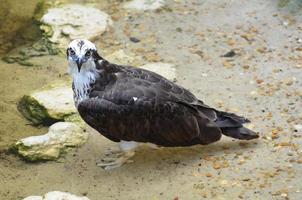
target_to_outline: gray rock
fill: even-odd
[[[41,19],[42,24],[40,27],[45,33],[46,36],[48,36],[50,41],[58,44],[60,48],[65,48],[70,41],[71,40],[79,38],[85,38],[91,40],[99,36],[106,30],[108,25],[112,24],[112,21],[108,14],[99,10],[95,8],[74,4],[68,4],[58,8],[53,8],[49,9],[46,13]]]
[[[88,134],[81,129],[80,127],[73,123],[69,122],[58,122],[49,127],[49,131],[45,135],[33,136],[22,139],[18,141],[12,146],[12,150],[23,158],[28,161],[54,160],[59,158],[60,154],[66,151],[67,148],[76,147],[80,146],[86,142],[88,138]]]
[[[143,10],[155,10],[160,8],[164,6],[164,0],[132,0],[124,5],[124,8],[128,9]]]
[[[41,90],[33,92],[32,94],[26,95],[20,100],[18,107],[19,111],[29,120],[35,124],[46,124],[48,125],[58,121],[65,121],[66,118],[76,113],[76,109],[74,105],[73,97],[73,93],[71,87],[63,84],[55,84]]]
[[[175,81],[176,79],[176,71],[174,65],[169,63],[164,63],[159,62],[155,63],[151,63],[144,65],[139,68],[142,68],[151,71],[152,71],[159,74],[164,77],[172,81]]]
[[[74,195],[70,193],[57,191],[47,192],[43,197],[41,196],[30,196],[23,199],[24,200],[89,200],[89,198],[82,196],[82,197]]]

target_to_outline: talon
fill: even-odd
[[[135,152],[133,151],[128,151],[124,152],[118,151],[119,152],[115,151],[116,152],[110,152],[112,153],[105,156],[109,156],[110,154],[110,157],[106,157],[101,159],[101,163],[97,163],[97,166],[101,167],[105,170],[109,170],[120,167],[124,164],[127,163],[131,163],[135,161],[129,159],[134,156]]]
[[[117,147],[112,147],[108,149],[107,149],[105,153],[106,156],[113,155],[113,154],[118,155],[122,154],[121,149]]]

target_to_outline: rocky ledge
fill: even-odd
[[[26,160],[32,162],[36,161],[49,160],[57,160],[61,154],[61,153],[65,152],[68,148],[77,147],[82,145],[86,142],[88,138],[88,134],[81,128],[77,125],[73,123],[69,122],[58,122],[49,127],[49,131],[45,135],[33,136],[22,139],[18,141],[11,147],[12,151],[19,155]]]
[[[55,84],[38,91],[36,91],[28,95],[23,96],[19,102],[18,106],[18,110],[22,113],[24,117],[31,121],[34,124],[39,124],[50,125],[58,121],[66,121],[66,117],[67,118],[76,113],[76,109],[74,105],[73,98],[73,94],[71,86],[63,85],[59,84]]]

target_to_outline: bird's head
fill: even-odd
[[[90,68],[95,68],[95,59],[100,56],[98,56],[96,47],[93,43],[88,40],[84,39],[75,39],[68,45],[67,52],[67,57],[69,65],[70,72],[73,73],[80,73],[81,69],[86,70],[94,70]]]

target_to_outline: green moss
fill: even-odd
[[[10,152],[19,156],[24,160],[28,162],[37,162],[53,160],[57,160],[59,158],[57,157],[48,155],[41,153],[30,153],[30,151],[31,147],[26,146],[21,142],[19,142],[11,146],[9,150]]]
[[[60,50],[56,45],[51,42],[46,38],[42,38],[39,42],[37,42],[32,46],[35,51],[37,52],[41,52],[46,53],[43,55],[47,54],[52,55],[56,55],[60,53],[61,52]]]
[[[14,63],[17,61],[13,58],[8,56],[4,56],[2,59],[4,62],[9,63]]]
[[[65,53],[64,50],[60,49],[57,44],[55,44],[48,39],[53,35],[52,27],[41,23],[41,18],[52,5],[52,2],[48,2],[44,0],[40,0],[37,4],[34,12],[33,19],[31,23],[20,30],[19,34],[20,38],[23,42],[19,42],[18,48],[14,49],[2,58],[3,61],[9,63],[18,63],[24,66],[36,66],[29,60],[33,57],[48,55],[57,55],[61,53]]]
[[[50,3],[45,1],[46,0],[39,0],[36,6],[34,13],[34,19],[37,21],[39,21],[43,15],[44,15],[47,10],[47,9],[51,7],[51,4]]]
[[[9,148],[9,152],[16,155],[20,156],[24,161],[31,162],[36,162],[53,161],[57,161],[58,159],[66,154],[70,151],[75,147],[79,146],[81,145],[75,145],[65,146],[60,149],[58,155],[52,155],[44,153],[43,150],[40,150],[40,153],[37,149],[32,151],[31,151],[33,147],[26,146],[21,142],[17,142],[17,143],[13,145]]]
[[[53,35],[53,31],[51,27],[51,26],[45,24],[41,24],[43,25],[40,25],[40,29],[43,31],[43,35],[47,37],[51,37]]]
[[[85,128],[86,126],[86,124],[83,120],[78,113],[77,113],[70,115],[64,118],[66,122],[72,122],[76,124],[82,128]]]
[[[17,62],[21,65],[26,66],[30,66],[28,67],[34,66],[34,64],[28,61],[26,61],[22,60],[24,61],[20,60]]]
[[[38,103],[35,99],[31,97],[26,95],[19,101],[18,105],[18,109],[24,117],[30,121],[35,125],[43,124],[46,125],[50,125],[60,120],[52,118],[48,113],[45,107],[44,107]]]
[[[53,124],[59,121],[65,121],[74,122],[83,127],[84,122],[83,121],[78,114],[74,112],[66,113],[57,113],[53,115],[48,112],[46,108],[42,105],[35,99],[28,95],[24,95],[20,100],[17,107],[20,113],[27,119],[33,123],[33,125],[46,125],[48,126]]]
[[[50,156],[48,157],[44,155],[36,154],[32,155],[34,154],[25,153],[30,151],[31,147],[26,146],[21,142],[17,142],[17,143],[13,145],[9,148],[9,152],[15,154],[19,156],[24,160],[30,162],[36,162],[49,160],[53,160],[58,159]]]
[[[2,58],[3,61],[9,63],[14,63],[16,62],[24,66],[36,66],[28,60],[33,57],[37,57],[47,55],[56,55],[60,53],[61,53],[61,51],[56,45],[52,43],[46,38],[42,38],[33,44],[26,46],[21,47],[16,53],[12,54],[8,54]]]
[[[22,149],[24,151],[31,149],[30,148],[26,146],[22,143],[17,142],[17,143],[11,146],[10,145],[9,152],[11,153],[18,154],[19,149]]]

